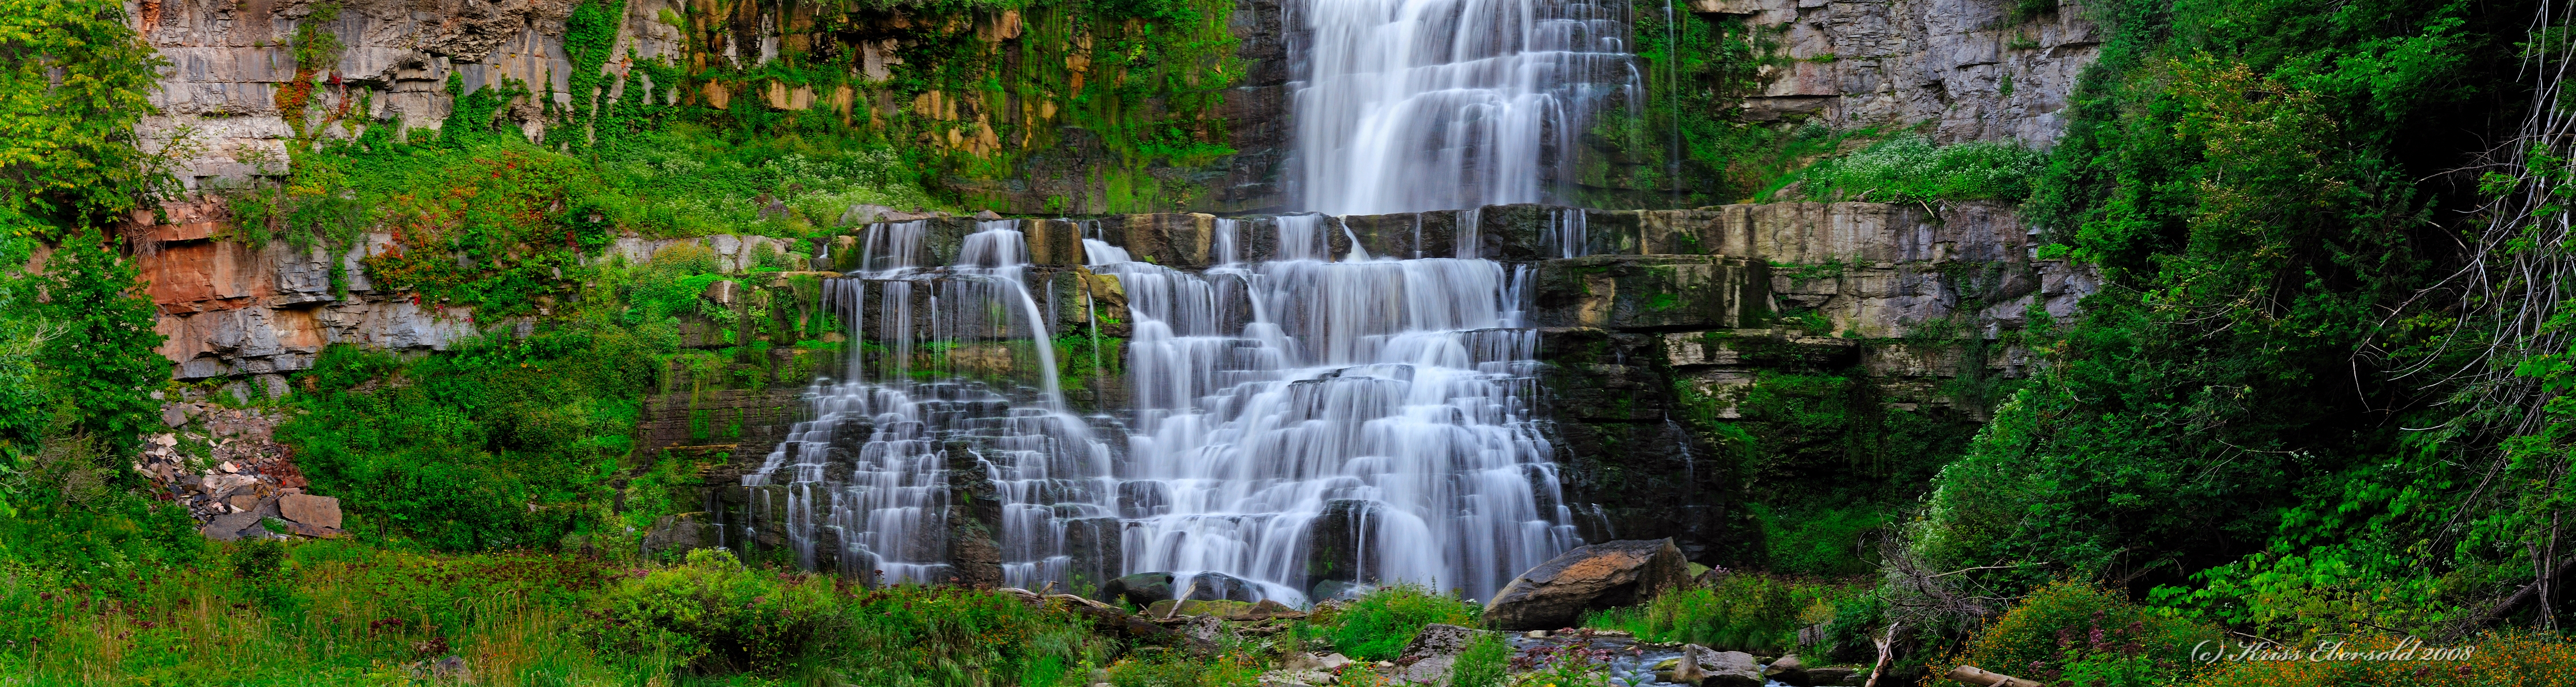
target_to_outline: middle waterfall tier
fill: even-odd
[[[986,584],[1090,591],[1125,573],[1172,572],[1178,595],[1303,603],[1368,585],[1410,581],[1484,600],[1516,574],[1578,544],[1547,443],[1534,420],[1537,335],[1524,312],[1533,266],[1482,259],[1472,211],[1428,233],[1415,226],[1411,246],[1369,246],[1344,218],[1297,215],[1242,221],[1199,216],[1187,226],[1140,229],[1053,221],[882,223],[832,249],[846,276],[824,282],[824,298],[850,333],[844,370],[809,387],[810,413],[743,483],[766,502],[751,510],[779,520],[800,563],[899,582]],[[1520,252],[1581,254],[1575,245]]]

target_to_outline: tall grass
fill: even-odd
[[[219,563],[138,580],[135,593],[111,595],[48,570],[0,566],[0,687],[75,685],[427,685],[429,662],[452,656],[462,660],[477,686],[502,687],[848,684],[893,687],[1056,687],[1086,684],[1110,648],[1081,617],[1004,594],[956,588],[856,589],[825,576],[744,567],[728,555],[699,553],[687,565],[631,567],[568,556],[525,554],[438,555],[388,551],[340,541],[292,544],[280,560],[254,553],[275,543],[228,544]],[[1257,675],[1256,659],[1236,655],[1227,672],[1192,674]]]
[[[1583,624],[1587,628],[1622,630],[1648,641],[1698,644],[1721,649],[1775,654],[1792,650],[1798,645],[1797,630],[1832,618],[1832,600],[1864,593],[1865,584],[1738,572],[1724,577],[1714,587],[1678,589],[1662,593],[1646,604],[1588,613]]]
[[[1319,615],[1314,626],[1341,653],[1351,658],[1373,661],[1394,659],[1420,630],[1429,624],[1476,625],[1479,608],[1475,605],[1416,584],[1399,584],[1376,589],[1337,610]]]

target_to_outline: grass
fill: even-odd
[[[1378,589],[1316,620],[1315,627],[1340,653],[1355,659],[1373,661],[1394,659],[1423,627],[1434,623],[1475,627],[1480,609],[1475,605],[1453,597],[1439,594],[1419,585],[1399,584]]]
[[[1865,593],[1866,583],[1741,572],[1724,576],[1715,586],[1666,591],[1642,606],[1616,608],[1587,614],[1583,627],[1628,631],[1645,641],[1698,644],[1719,649],[1778,654],[1798,647],[1798,629],[1833,619],[1833,601]]]
[[[1087,684],[1093,668],[1107,662],[1108,647],[1079,616],[1028,605],[1009,595],[955,588],[856,589],[825,576],[747,568],[721,552],[701,552],[679,566],[633,565],[567,555],[526,553],[455,555],[412,553],[341,541],[231,543],[205,565],[142,574],[130,595],[72,582],[57,572],[14,562],[0,568],[0,685],[421,685],[413,671],[450,655],[461,659],[479,686],[498,687],[573,685],[796,684],[1034,687]],[[1237,674],[1258,674],[1251,657],[1236,657]]]

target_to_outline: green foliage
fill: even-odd
[[[9,0],[0,3],[0,229],[15,237],[36,231],[28,216],[48,216],[69,225],[89,224],[176,190],[178,181],[167,173],[169,147],[150,155],[137,146],[136,122],[157,111],[148,97],[158,86],[157,70],[170,65],[132,30],[121,4],[109,0]]]
[[[2112,578],[2165,588],[2156,598],[2212,620],[2285,629],[2342,631],[2353,617],[2423,623],[2436,587],[2502,580],[2500,562],[2521,556],[2509,526],[2458,536],[2448,522],[2478,479],[2440,451],[2409,447],[2401,427],[2445,427],[2456,410],[2433,402],[2446,390],[2391,381],[2380,346],[2437,348],[2449,324],[2390,324],[2388,316],[2426,285],[2431,251],[2447,251],[2457,238],[2432,227],[2452,199],[2419,182],[2451,168],[2489,122],[2455,100],[2508,81],[2517,59],[2488,36],[2525,30],[2517,11],[2481,12],[2447,1],[2357,3],[2200,1],[2096,6],[2115,31],[2069,107],[2070,125],[2032,196],[2029,213],[2072,260],[2095,264],[2110,283],[2066,329],[2029,332],[2034,353],[2053,360],[1995,412],[1964,458],[1944,469],[1908,541],[1930,569],[2041,562],[1967,575],[2010,590],[2060,576]]]
[[[1393,660],[1423,627],[1434,623],[1474,627],[1479,610],[1476,606],[1414,584],[1398,584],[1373,590],[1331,614],[1320,629],[1340,653],[1359,660]]]
[[[2203,641],[2221,638],[2217,629],[2169,617],[2130,603],[2122,593],[2080,583],[2055,583],[2036,589],[1959,650],[1940,662],[1944,665],[1975,665],[2044,681],[2077,680],[2076,684],[2139,686],[2164,683],[2166,676],[2181,668],[2191,648]],[[1954,685],[1946,680],[1934,684]]]
[[[1162,647],[1140,647],[1133,655],[1113,663],[1109,668],[1109,683],[1115,687],[1253,687],[1260,685],[1258,665],[1230,652],[1213,660]],[[1023,684],[1044,684],[1027,682]]]
[[[675,349],[676,338],[666,323],[627,328],[585,319],[547,327],[524,341],[469,341],[448,354],[407,361],[342,345],[327,350],[312,371],[299,375],[315,387],[293,399],[305,412],[279,426],[278,437],[297,450],[298,463],[318,492],[347,498],[378,525],[360,534],[452,551],[558,545],[567,537],[594,533],[604,515],[602,495],[633,446],[644,394],[654,391],[662,357]]]
[[[705,675],[745,672],[769,677],[832,676],[851,683],[956,686],[988,684],[1058,685],[1082,678],[1075,668],[1092,662],[1099,649],[1079,617],[1050,607],[1031,607],[1011,595],[954,588],[905,587],[852,593],[840,592],[828,577],[752,571],[722,549],[691,551],[684,565],[653,570],[618,585],[597,600],[576,631],[608,653]]]
[[[1627,108],[1605,107],[1596,117],[1589,140],[1597,150],[1578,173],[1588,187],[1620,190],[1615,197],[1585,198],[1587,204],[1603,207],[1677,205],[1682,207],[1729,202],[1747,198],[1780,171],[1781,158],[1808,154],[1813,138],[1797,126],[1777,127],[1741,121],[1732,100],[1759,90],[1758,70],[1774,47],[1771,36],[1733,16],[1716,18],[1684,10],[1668,18],[1663,4],[1643,1],[1634,3],[1632,35],[1645,88],[1634,114]]]
[[[1617,608],[1586,614],[1583,627],[1625,630],[1646,641],[1699,644],[1720,649],[1776,653],[1792,650],[1798,645],[1798,629],[1832,619],[1833,600],[1861,594],[1862,585],[1755,573],[1734,573],[1723,576],[1713,587],[1694,587],[1668,590],[1641,606]]]
[[[61,331],[47,340],[37,362],[52,373],[55,401],[79,406],[79,418],[69,431],[96,435],[110,452],[121,455],[129,451],[139,431],[157,424],[157,403],[151,396],[169,376],[169,361],[153,351],[166,338],[155,330],[157,311],[151,300],[139,293],[139,273],[133,265],[113,252],[95,229],[82,229],[66,237],[60,248],[48,260],[40,283],[50,301],[37,308],[45,327]]]
[[[1823,201],[1870,201],[1892,203],[1981,200],[2017,203],[2030,196],[2032,179],[2043,169],[2043,154],[2012,143],[1981,141],[1936,146],[1920,135],[1901,134],[1847,155],[1820,161],[1792,177],[1796,196]]]
[[[1498,687],[1503,684],[1515,651],[1500,633],[1480,633],[1475,635],[1451,665],[1447,684],[1451,687]]]
[[[684,565],[655,571],[621,585],[605,596],[583,631],[606,651],[633,656],[651,656],[705,675],[740,671],[779,676],[810,657],[807,646],[817,638],[842,630],[831,585],[801,576],[784,581],[746,568],[729,552],[718,549],[691,550]]]

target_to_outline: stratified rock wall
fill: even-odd
[[[1748,119],[1767,120],[1812,113],[1837,128],[1934,123],[1931,133],[1935,141],[2014,140],[2039,147],[2052,143],[2066,124],[2061,114],[2082,70],[2096,59],[2103,34],[2081,5],[2067,3],[2031,16],[2014,17],[2017,0],[1691,0],[1690,7],[1701,13],[1741,16],[1777,46],[1777,62],[1760,67],[1764,87],[1742,103]]]

